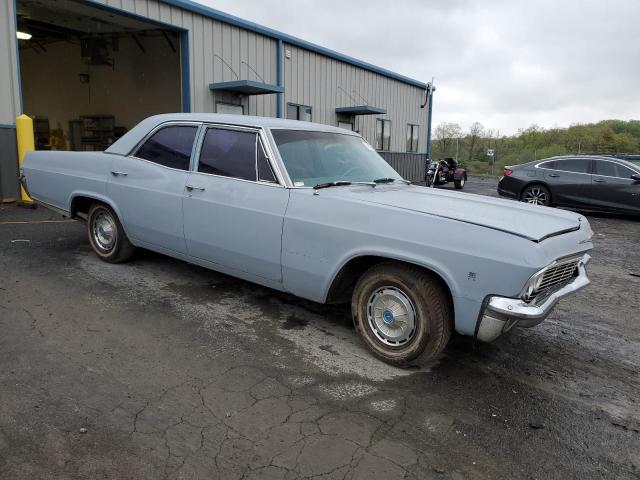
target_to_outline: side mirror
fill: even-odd
[[[636,180],[634,181],[640,182],[640,174],[632,174],[631,177],[631,179]]]

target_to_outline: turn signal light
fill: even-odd
[[[504,173],[503,171],[504,176],[510,176],[513,172],[513,170],[508,168],[504,168]]]

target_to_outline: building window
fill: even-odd
[[[312,122],[312,109],[310,106],[288,103],[287,106],[287,119],[305,121]]]
[[[390,150],[391,124],[391,120],[377,119],[376,124],[376,149],[386,151]]]
[[[419,125],[412,124],[408,124],[407,129],[407,141],[406,152],[418,152]]]

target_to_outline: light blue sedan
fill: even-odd
[[[379,358],[401,367],[432,360],[444,349],[453,330],[488,342],[515,326],[531,327],[544,320],[559,299],[587,285],[586,267],[593,232],[585,218],[575,213],[474,195],[425,188],[407,183],[356,133],[317,124],[258,117],[203,114],[169,114],[147,118],[103,152],[31,152],[24,161],[25,184],[34,199],[66,216],[86,220],[89,241],[98,257],[112,263],[127,261],[139,246],[324,304],[350,301],[355,328],[367,347]]]

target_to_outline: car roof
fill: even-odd
[[[305,130],[330,133],[348,134],[358,136],[356,132],[324,124],[269,117],[224,114],[202,113],[172,113],[151,116],[143,120],[109,147],[105,152],[117,154],[126,155],[152,130],[163,123],[172,122],[205,122],[254,127],[269,129],[286,129]]]
[[[558,156],[551,157],[535,161],[530,163],[538,164],[545,161],[557,160],[568,159],[573,159],[604,160],[613,161],[633,168],[638,170],[638,165],[630,161],[613,156],[603,155],[560,155]]]

